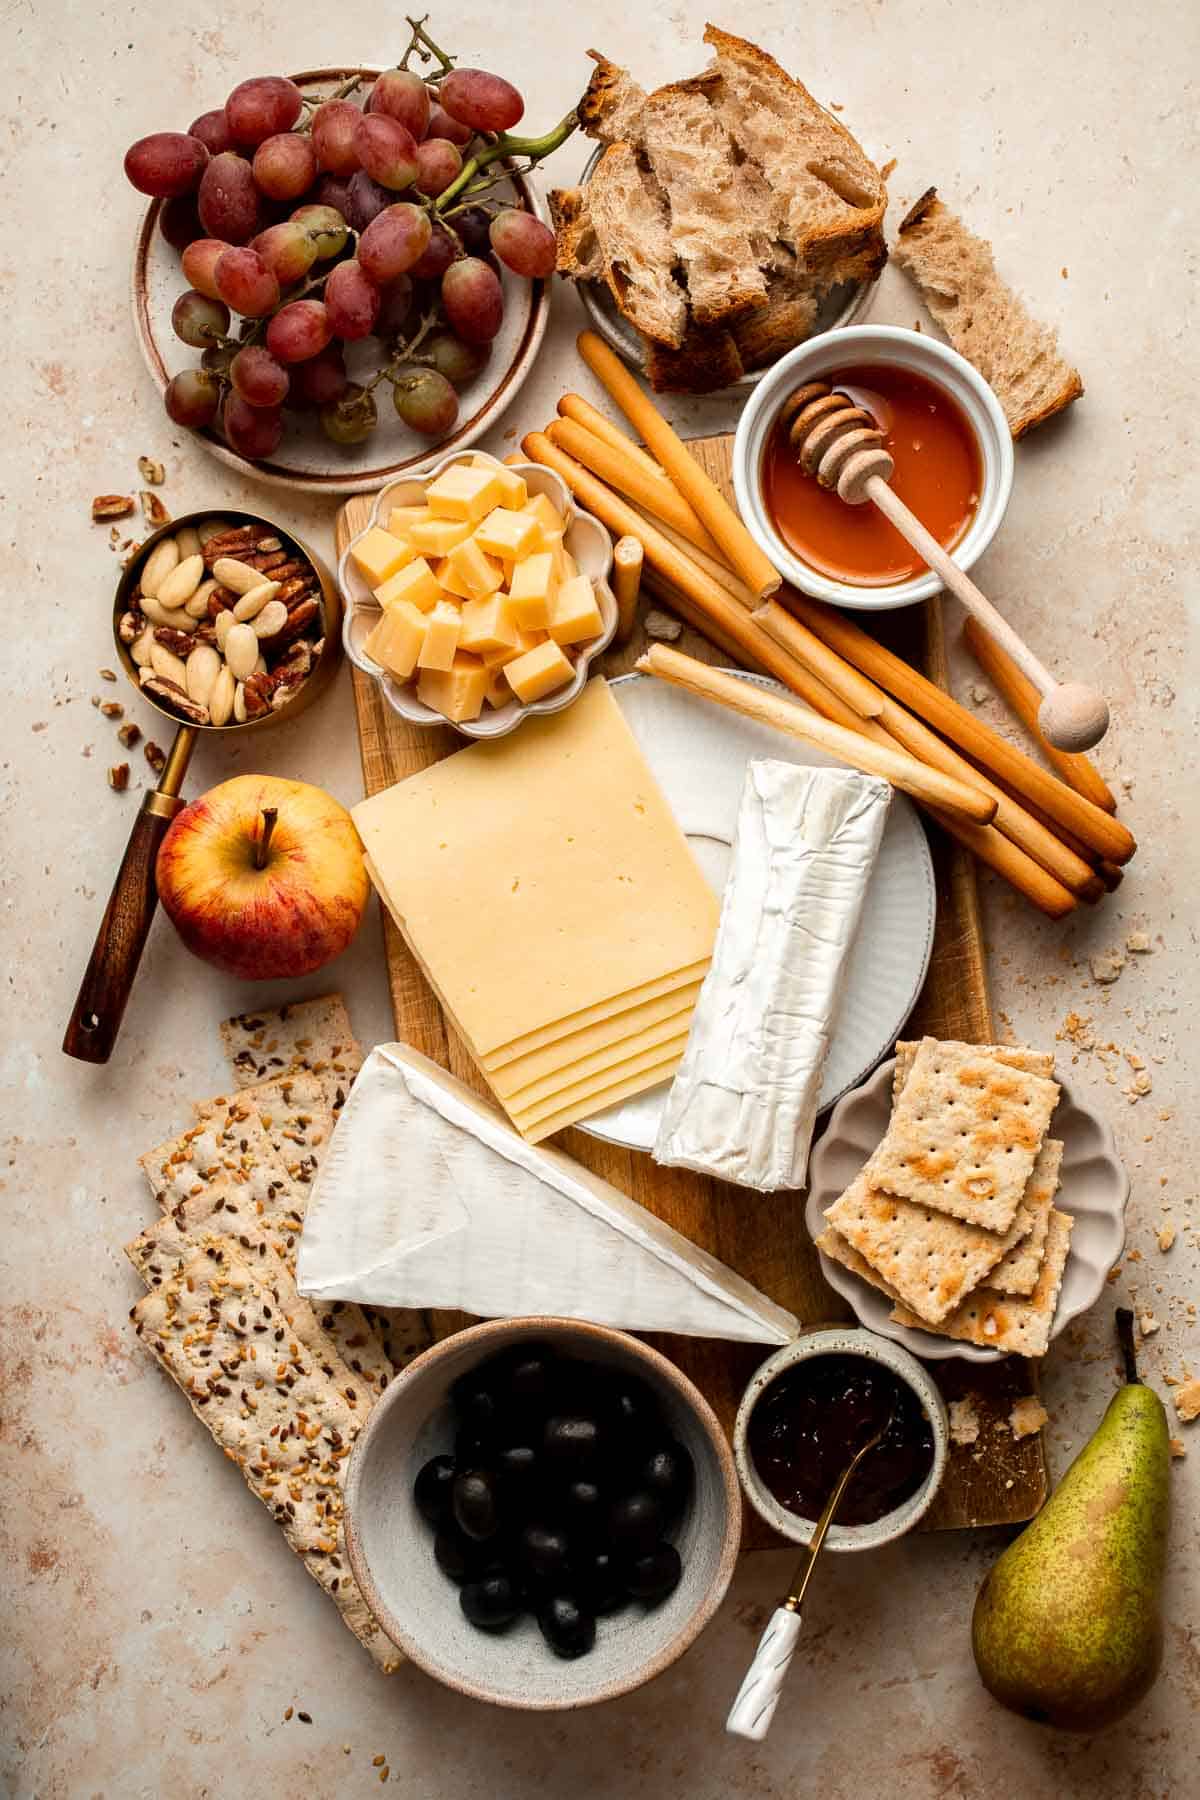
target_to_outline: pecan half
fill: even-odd
[[[132,496],[115,494],[95,496],[91,504],[91,515],[94,522],[100,522],[127,516],[133,512],[135,503]]]
[[[301,600],[290,609],[287,621],[272,640],[273,647],[277,649],[289,644],[301,635],[312,623],[318,617],[320,609],[319,602],[314,596]]]
[[[153,634],[155,642],[185,659],[194,647],[193,635],[170,626],[155,626]]]
[[[178,684],[165,677],[152,675],[142,683],[145,692],[161,701],[189,722],[198,725],[207,725],[210,721],[208,708],[192,700]]]
[[[121,615],[118,624],[118,636],[121,643],[127,646],[132,645],[142,628],[141,615],[129,610]]]
[[[142,477],[151,487],[163,484],[165,480],[165,468],[162,462],[147,456],[139,456],[138,461],[138,468]]]
[[[275,686],[275,677],[270,674],[260,672],[249,676],[244,683],[244,700],[247,719],[253,719],[261,717],[269,710]]]
[[[145,523],[151,529],[157,529],[170,523],[171,515],[159,497],[149,490],[141,490],[140,497],[142,512]]]

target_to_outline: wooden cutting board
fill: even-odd
[[[801,1195],[764,1195],[655,1165],[647,1155],[614,1148],[573,1129],[555,1140],[564,1150],[714,1254],[810,1326],[852,1318],[850,1308],[826,1283],[804,1224]],[[948,1401],[969,1395],[981,1427],[974,1446],[953,1446],[947,1476],[925,1526],[935,1529],[1021,1522],[1035,1514],[1047,1494],[1047,1473],[1041,1434],[1014,1441],[1006,1419],[1014,1400],[1036,1390],[1036,1366],[1013,1357],[992,1366],[949,1360],[928,1365]],[[929,976],[906,1033],[987,1043],[993,1034],[973,860],[956,845],[932,831],[938,888],[938,917]],[[371,795],[464,746],[453,730],[412,726],[388,709],[374,683],[354,669],[352,673],[366,793]],[[387,968],[397,1035],[485,1095],[489,1091],[390,920],[384,915]],[[747,1381],[764,1354],[759,1347],[647,1333],[702,1389],[729,1430]],[[939,603],[880,616],[888,643],[945,685],[947,672]],[[711,475],[729,491],[731,436],[693,440],[690,447]],[[337,553],[369,520],[374,496],[356,496],[343,505],[337,521]],[[603,657],[601,671],[611,677],[629,671],[644,645],[640,629],[629,646]],[[781,1540],[747,1507],[744,1548],[778,1547]],[[679,647],[710,663],[728,663],[728,658],[686,628]],[[435,1333],[444,1337],[468,1322],[465,1314],[435,1313]]]

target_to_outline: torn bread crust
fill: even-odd
[[[688,322],[687,296],[678,279],[666,203],[657,181],[630,144],[618,143],[606,149],[587,186],[587,230],[595,239],[601,274],[620,312],[650,341],[675,349],[682,343]]]
[[[350,1569],[343,1538],[343,1485],[345,1468],[360,1422],[333,1384],[297,1343],[276,1344],[277,1318],[270,1293],[232,1253],[212,1257],[202,1250],[183,1264],[175,1277],[137,1303],[130,1314],[138,1333],[186,1396],[196,1415],[239,1469],[252,1492],[265,1504],[308,1573],[332,1599],[344,1621],[383,1672],[392,1673],[403,1659],[369,1610]]]

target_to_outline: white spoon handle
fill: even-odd
[[[727,1718],[726,1732],[757,1741],[764,1739],[768,1731],[779,1699],[782,1686],[801,1631],[801,1614],[786,1607],[778,1607],[774,1611],[758,1645],[754,1658]]]

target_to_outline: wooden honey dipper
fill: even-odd
[[[869,412],[822,381],[813,381],[800,387],[785,404],[780,415],[803,471],[853,506],[872,501],[938,577],[1009,655],[1042,695],[1038,716],[1039,727],[1052,746],[1079,753],[1099,742],[1109,726],[1109,709],[1101,694],[1082,683],[1059,683],[932,535],[889,486],[895,462],[884,446],[884,435]]]

